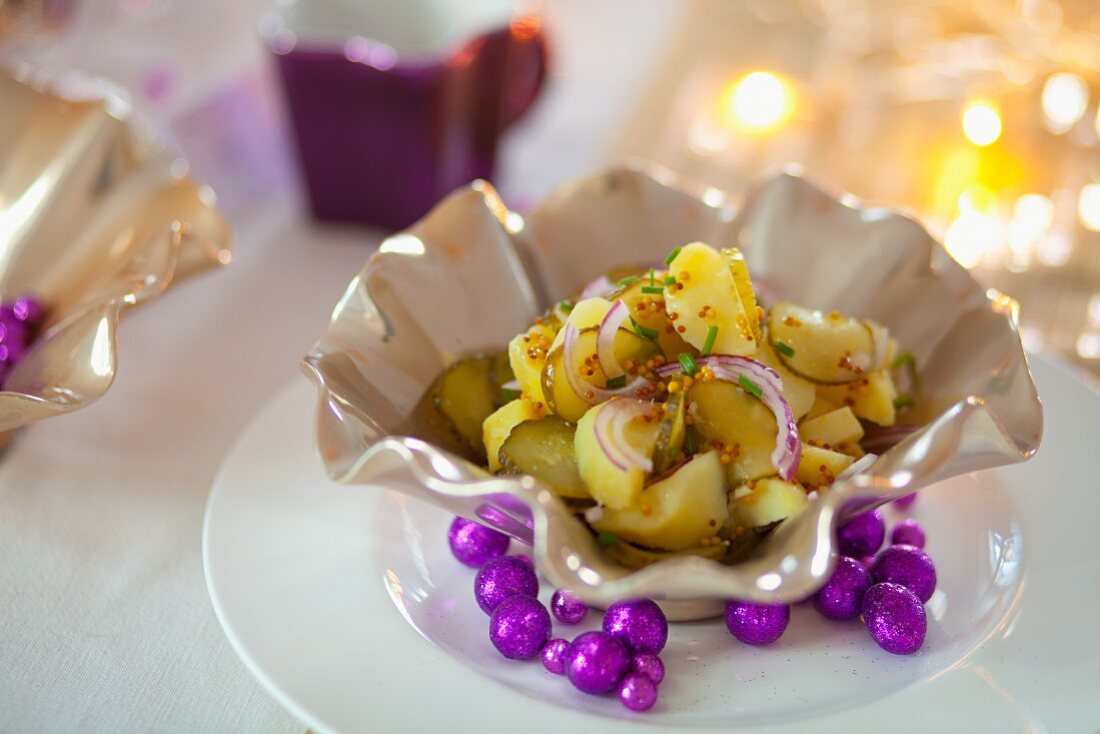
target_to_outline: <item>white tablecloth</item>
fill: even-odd
[[[0,461],[0,732],[299,732],[304,728],[281,710],[243,668],[223,636],[207,597],[200,556],[201,524],[207,490],[235,436],[278,386],[295,375],[298,360],[321,330],[335,300],[378,241],[378,234],[367,229],[313,225],[303,216],[281,152],[243,143],[254,121],[243,90],[262,90],[266,65],[253,36],[255,17],[239,9],[246,4],[193,0],[175,5],[175,21],[133,27],[114,16],[88,21],[91,36],[65,59],[136,86],[142,62],[134,54],[165,55],[179,83],[174,101],[150,112],[174,123],[175,136],[197,171],[220,189],[226,211],[238,229],[238,257],[230,268],[181,284],[155,302],[128,314],[120,330],[119,378],[104,398],[86,410],[33,426]],[[569,0],[551,6],[557,62],[551,88],[532,115],[506,143],[502,191],[514,201],[541,195],[555,182],[591,171],[647,71],[675,9],[672,3]],[[228,84],[241,86],[221,95],[224,117],[196,111]],[[225,5],[235,9],[211,20],[203,15]]]

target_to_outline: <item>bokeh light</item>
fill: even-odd
[[[1088,104],[1088,87],[1080,76],[1067,72],[1052,74],[1047,80],[1043,88],[1041,99],[1044,123],[1048,129],[1055,133],[1063,133],[1067,131],[1083,117]]]
[[[792,116],[794,105],[794,96],[788,84],[776,75],[765,71],[754,71],[734,83],[727,92],[726,118],[735,128],[757,132],[767,132],[775,130],[784,125]]]
[[[979,146],[988,146],[1000,138],[1002,130],[1002,123],[999,111],[991,104],[987,102],[972,102],[966,106],[962,118],[962,125],[964,133],[969,140]]]
[[[1078,213],[1083,226],[1092,231],[1100,231],[1100,183],[1091,183],[1084,186],[1080,193],[1078,201]]]

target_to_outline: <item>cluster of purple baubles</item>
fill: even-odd
[[[601,631],[584,632],[571,641],[552,637],[551,612],[537,599],[539,583],[532,564],[526,556],[508,556],[509,537],[472,521],[456,518],[448,531],[451,550],[461,563],[479,569],[474,583],[477,605],[490,616],[489,637],[494,646],[506,659],[540,658],[547,671],[564,676],[579,690],[593,695],[616,691],[622,704],[633,711],[646,711],[654,705],[665,670],[659,654],[668,640],[668,623],[657,603],[646,599],[619,601],[606,609]],[[923,550],[926,534],[914,519],[903,520],[892,529],[890,546],[880,551],[886,536],[886,524],[880,511],[873,510],[854,517],[837,531],[840,558],[830,579],[809,601],[820,614],[835,621],[861,617],[873,640],[886,651],[896,654],[913,654],[923,643],[927,626],[924,604],[936,588],[935,564]],[[739,640],[750,645],[767,645],[779,639],[790,622],[790,605],[731,600],[726,605],[725,618],[728,631]],[[550,607],[554,617],[562,624],[576,625],[588,615],[588,605],[561,588],[552,595]]]
[[[34,297],[23,296],[9,303],[0,304],[0,388],[14,367],[25,355],[44,317],[44,309]]]

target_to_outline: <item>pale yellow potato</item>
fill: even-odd
[[[624,509],[634,504],[643,487],[646,476],[642,469],[633,466],[623,471],[606,456],[597,439],[595,429],[595,419],[601,410],[606,410],[612,404],[608,401],[590,409],[579,419],[575,436],[575,446],[578,469],[593,498],[600,504],[612,509]],[[636,419],[629,424],[624,432],[627,443],[642,455],[653,457],[660,422],[655,418],[649,421]],[[635,400],[632,398],[621,398],[621,400]]]
[[[716,449],[729,455],[730,461],[726,468],[730,488],[756,478],[777,472],[771,457],[776,445],[778,430],[776,419],[770,409],[735,383],[716,379],[712,381],[695,381],[688,390],[688,414],[692,417],[694,428],[701,437],[700,450]]]
[[[801,459],[796,471],[796,479],[802,483],[816,488],[829,486],[840,473],[853,463],[854,459],[851,455],[802,443]]]
[[[523,395],[536,404],[546,404],[541,384],[543,370],[550,347],[555,335],[554,329],[546,324],[535,324],[526,331],[513,338],[508,345],[508,355],[510,367]]]
[[[896,421],[896,411],[893,401],[899,396],[888,368],[873,373],[866,378],[850,384],[830,387],[819,386],[819,395],[835,404],[849,406],[857,417],[862,418],[882,426],[892,426]]]
[[[755,292],[752,285],[750,275],[745,258],[739,248],[722,248],[721,253],[729,265],[736,289],[743,308],[749,319],[749,325],[758,345],[762,342],[762,334]]]
[[[579,331],[597,328],[613,305],[613,303],[601,297],[592,297],[578,302],[570,312],[567,321]],[[550,349],[552,350],[563,343],[565,330],[563,328],[558,331],[553,340]]]
[[[771,345],[765,341],[760,343],[759,350],[754,358],[773,368],[781,377],[783,396],[790,406],[796,421],[810,412],[817,399],[816,388],[815,384],[798,376],[786,368],[779,359]]]
[[[501,468],[499,460],[499,449],[516,425],[528,420],[535,420],[541,418],[545,413],[534,402],[524,397],[506,403],[487,418],[483,424],[483,438],[488,458],[490,471],[496,472]]]
[[[757,345],[748,315],[739,297],[731,270],[723,256],[716,250],[703,243],[694,243],[683,247],[670,264],[669,271],[676,279],[676,283],[666,287],[666,309],[676,328],[687,342],[698,349],[703,349],[710,326],[718,329],[711,353],[744,356],[756,355]],[[757,319],[754,312],[751,317]]]
[[[754,481],[751,486],[743,485],[736,488],[730,495],[729,504],[730,518],[734,527],[753,528],[767,525],[798,514],[808,503],[806,493],[799,485],[774,477],[766,477]]]
[[[802,422],[798,428],[800,438],[805,442],[817,441],[830,447],[852,442],[858,442],[864,434],[862,426],[850,407],[846,406]]]
[[[857,381],[879,366],[875,362],[875,347],[871,332],[866,324],[833,311],[826,312],[809,309],[789,302],[781,302],[774,305],[768,315],[768,338],[773,346],[781,342],[794,351],[790,357],[778,351],[778,356],[789,369],[801,376],[822,384],[841,384]]]

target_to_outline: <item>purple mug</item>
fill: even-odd
[[[294,127],[298,153],[312,211],[320,219],[366,222],[396,231],[417,221],[444,195],[473,179],[493,177],[498,142],[503,132],[529,109],[541,90],[547,74],[546,44],[539,20],[533,16],[516,16],[505,27],[472,37],[450,54],[406,53],[382,42],[348,34],[344,37],[310,40],[306,32],[284,27],[269,35]]]

